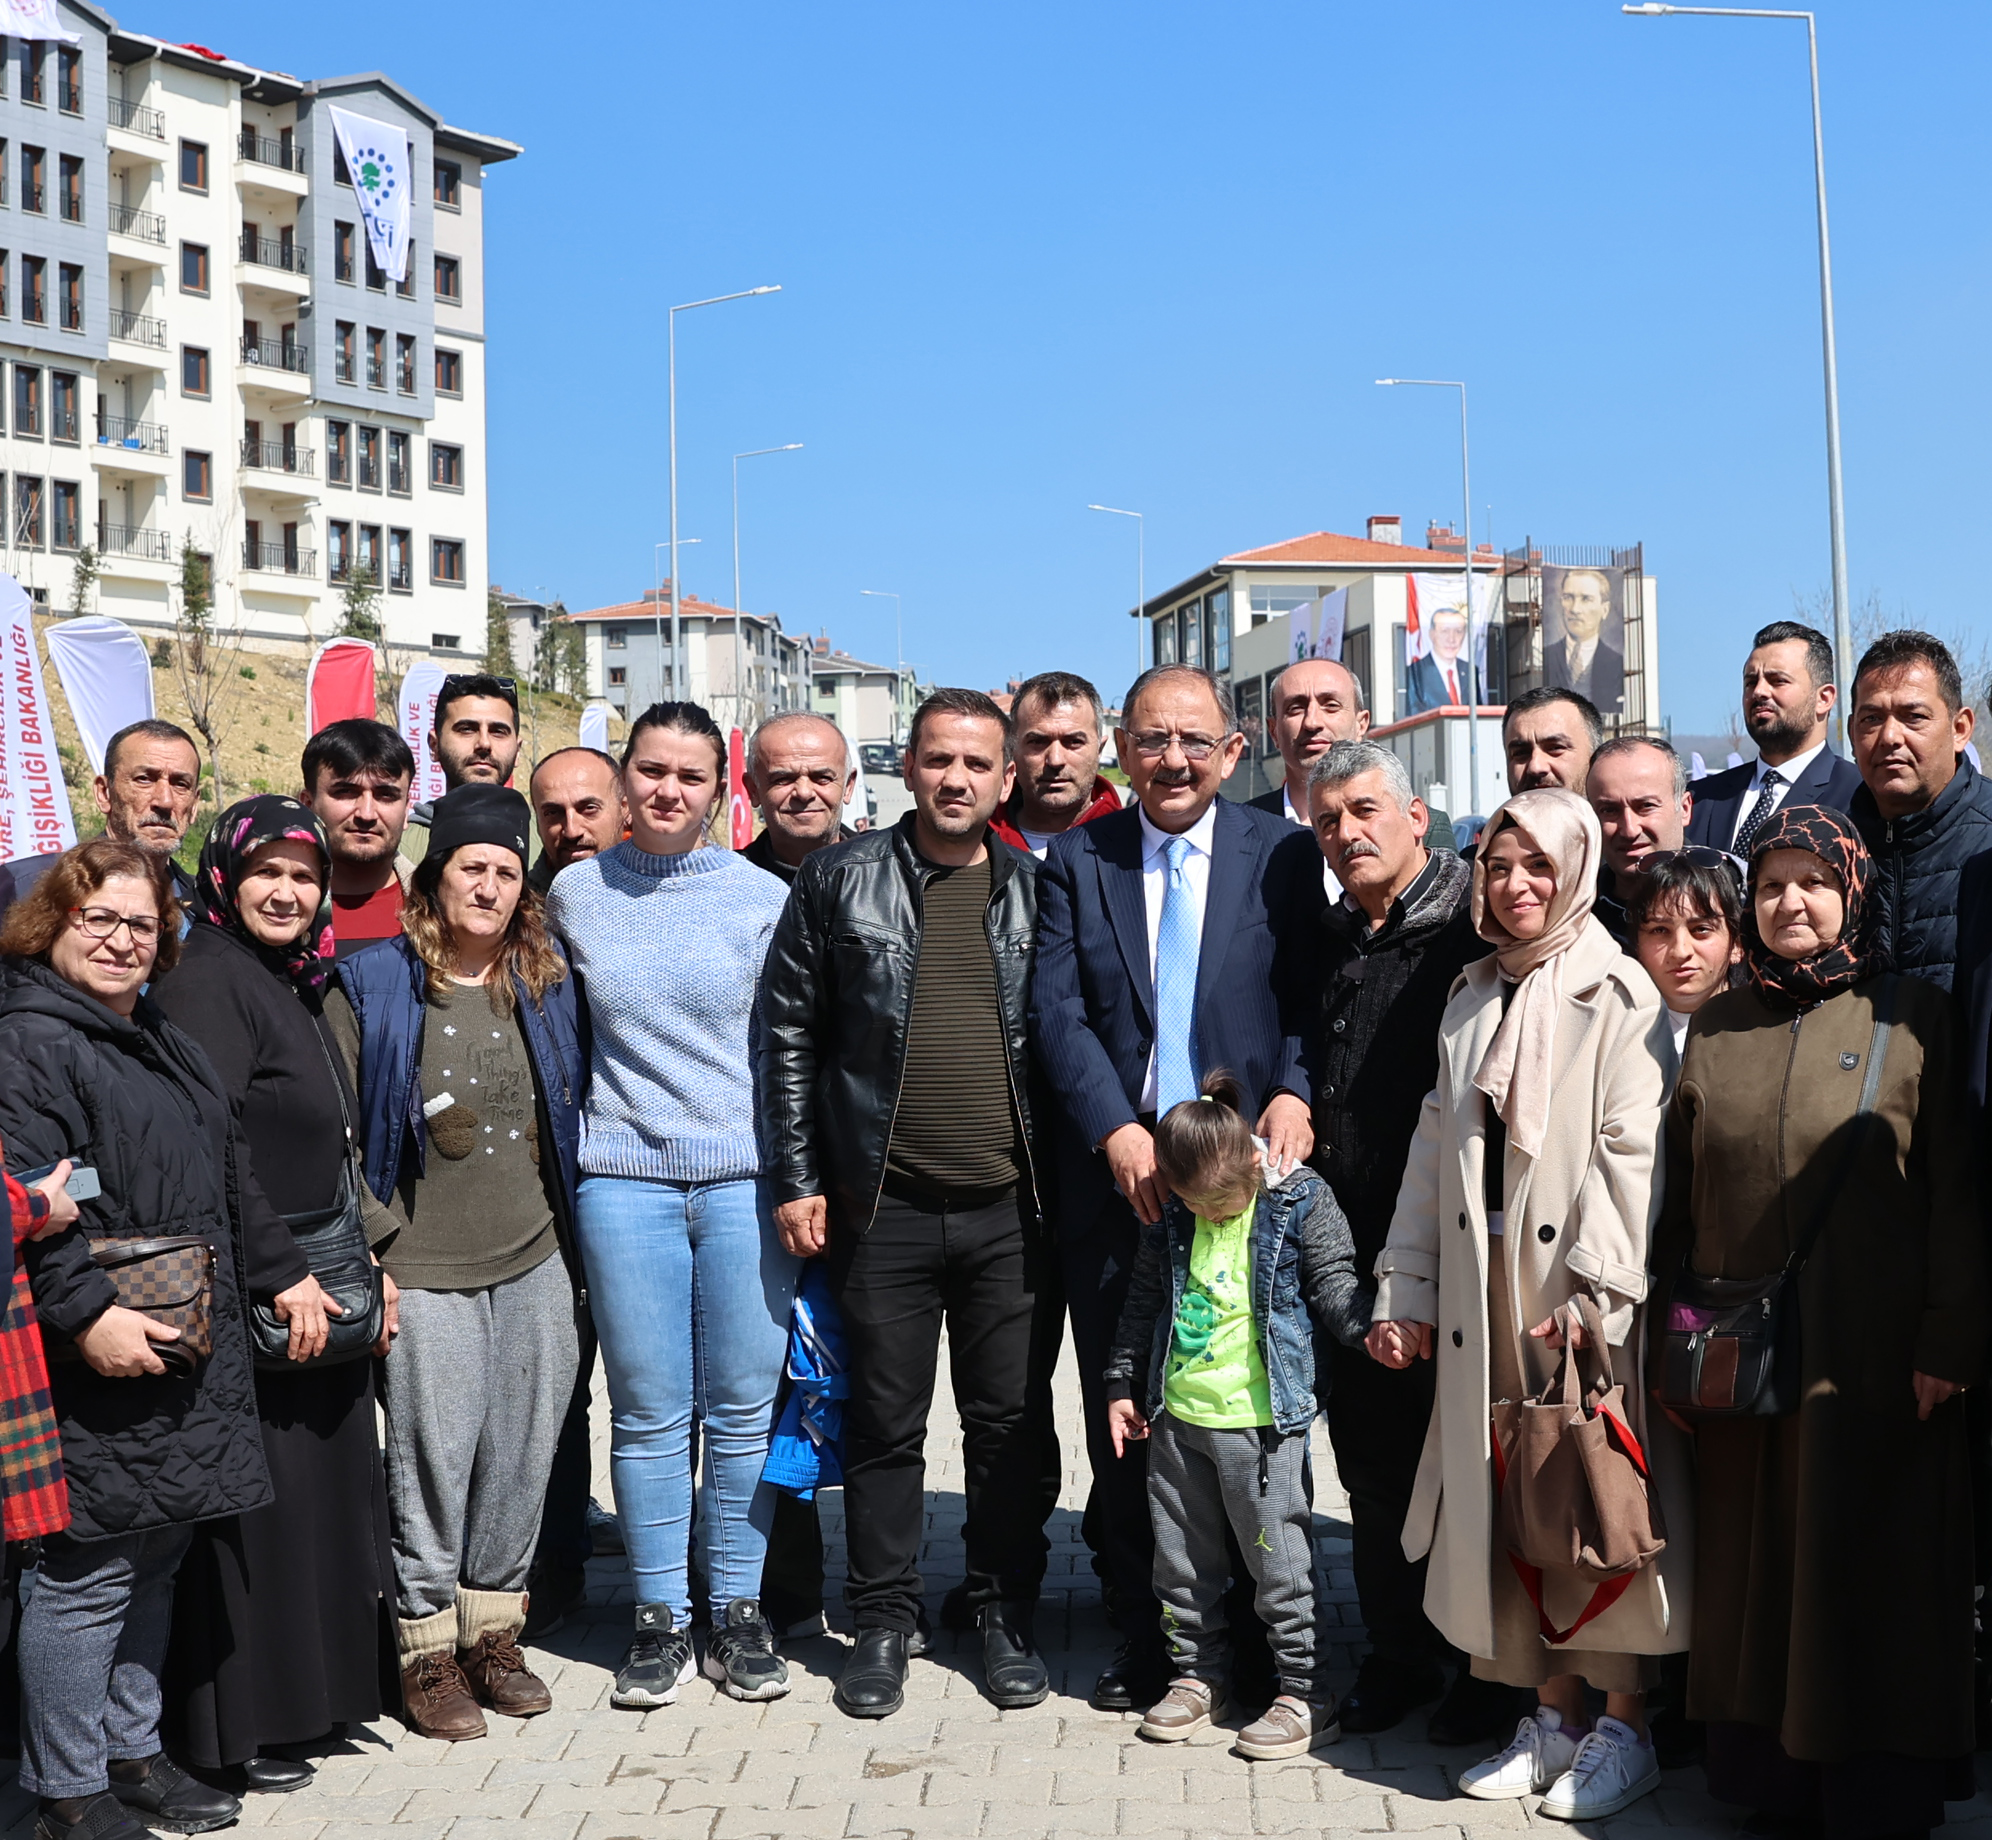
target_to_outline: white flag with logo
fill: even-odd
[[[125,623],[109,616],[87,616],[54,623],[45,630],[49,655],[60,676],[83,745],[93,769],[101,773],[108,739],[129,724],[156,716],[151,662],[141,637]]]
[[[13,577],[0,574],[0,862],[32,855],[60,853],[76,845],[76,832],[42,676],[29,596]]]
[[[401,681],[398,703],[398,726],[417,763],[410,799],[414,803],[432,801],[448,790],[445,773],[431,750],[429,738],[435,726],[435,706],[446,675],[440,662],[430,657],[413,662]]]
[[[406,277],[412,193],[412,166],[406,130],[331,106],[329,112],[337,141],[355,190],[374,260],[389,280],[400,284]],[[0,0],[0,4],[15,4],[18,0]]]
[[[81,34],[65,30],[60,24],[55,0],[0,0],[0,31],[24,39],[55,40],[71,44],[81,44]]]

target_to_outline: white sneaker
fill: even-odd
[[[1605,1716],[1577,1748],[1569,1767],[1549,1789],[1538,1809],[1541,1814],[1562,1820],[1588,1820],[1616,1814],[1660,1784],[1660,1769],[1654,1747],[1623,1722]]]
[[[1556,1711],[1540,1705],[1533,1714],[1520,1720],[1515,1737],[1502,1752],[1463,1771],[1458,1780],[1459,1791],[1479,1799],[1504,1800],[1542,1794],[1569,1771],[1579,1749],[1580,1737],[1564,1728]]]

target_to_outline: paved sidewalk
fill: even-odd
[[[847,1643],[837,1634],[790,1646],[791,1695],[761,1707],[729,1701],[702,1678],[684,1688],[675,1707],[641,1715],[607,1706],[612,1669],[626,1642],[630,1585],[621,1559],[594,1562],[590,1611],[534,1654],[556,1698],[552,1714],[523,1724],[494,1717],[489,1738],[456,1747],[415,1738],[389,1719],[323,1760],[316,1783],[296,1795],[250,1797],[242,1826],[277,1829],[271,1840],[742,1840],[754,1837],[974,1836],[989,1840],[1115,1835],[1181,1840],[1227,1835],[1482,1834],[1507,1832],[1734,1835],[1739,1819],[1704,1794],[1698,1771],[1681,1772],[1627,1814],[1579,1829],[1538,1817],[1531,1803],[1478,1803],[1454,1794],[1452,1776],[1477,1755],[1424,1744],[1422,1713],[1380,1739],[1348,1738],[1302,1761],[1250,1764],[1228,1753],[1228,1732],[1172,1747],[1139,1740],[1134,1719],[1094,1712],[1084,1696],[1114,1647],[1078,1530],[1085,1466],[1069,1354],[1059,1385],[1068,1475],[1037,1632],[1053,1674],[1054,1696],[1032,1711],[999,1713],[981,1697],[973,1640],[939,1636],[933,1657],[914,1662],[906,1709],[882,1723],[849,1721],[829,1703]],[[1316,1438],[1317,1543],[1339,1636],[1337,1685],[1347,1685],[1361,1637],[1348,1562],[1346,1506],[1324,1437]],[[937,1405],[929,1471],[930,1604],[959,1576],[959,1447],[945,1395]],[[1944,1832],[1992,1837],[1992,1799],[1982,1794]],[[28,1832],[27,1798],[10,1786],[0,1812],[9,1838]],[[823,1497],[830,1564],[841,1567],[841,1501]],[[597,1393],[597,1494],[607,1499],[606,1400]]]

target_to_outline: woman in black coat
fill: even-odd
[[[98,1172],[102,1196],[82,1203],[79,1223],[28,1251],[35,1305],[43,1328],[72,1515],[69,1531],[49,1537],[20,1632],[23,1788],[40,1796],[37,1840],[133,1840],[146,1832],[132,1810],[188,1833],[221,1825],[240,1812],[236,1798],[191,1779],[159,1751],[160,1684],[175,1573],[197,1523],[265,1506],[271,1491],[257,1423],[246,1309],[249,1296],[273,1299],[302,1355],[324,1346],[324,1298],[295,1244],[276,1222],[243,1214],[237,1177],[241,1154],[228,1100],[203,1053],[142,994],[145,982],[177,957],[179,915],[163,857],[102,837],[69,852],[7,916],[0,941],[0,1140],[17,1174],[66,1157]],[[199,1236],[212,1248],[212,1352],[199,1364],[160,1357],[179,1332],[119,1303],[111,1278],[92,1258],[92,1241]]]
[[[338,1724],[372,1721],[382,1712],[381,1598],[392,1573],[384,1480],[375,1427],[374,1362],[361,1359],[291,1372],[264,1370],[256,1375],[257,1404],[275,1499],[269,1506],[202,1526],[180,1573],[167,1666],[168,1722],[178,1755],[208,1770],[240,1765],[249,1789],[284,1792],[309,1782],[312,1766],[287,1750],[327,1737]],[[333,965],[328,848],[317,818],[295,800],[273,795],[247,799],[221,814],[205,841],[196,878],[196,918],[174,970],[154,987],[159,1007],[206,1051],[231,1102],[248,1154],[239,1172],[244,1211],[265,1220],[319,1213],[338,1204],[354,1104],[322,1036],[320,997]]]

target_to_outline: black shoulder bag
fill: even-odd
[[[296,1371],[359,1359],[370,1353],[381,1336],[386,1305],[380,1269],[373,1261],[365,1231],[352,1128],[346,1105],[344,1082],[326,1047],[315,1017],[310,1024],[332,1078],[342,1117],[344,1148],[338,1197],[330,1208],[281,1217],[294,1236],[322,1290],[343,1309],[344,1315],[328,1315],[329,1334],[324,1351],[302,1363],[288,1358],[290,1331],[270,1304],[252,1300],[250,1307],[251,1340],[258,1369]]]
[[[1657,1391],[1662,1406],[1686,1419],[1787,1415],[1798,1411],[1802,1390],[1802,1333],[1797,1280],[1826,1226],[1832,1208],[1850,1177],[1865,1133],[1864,1120],[1875,1108],[1891,1027],[1892,983],[1877,983],[1868,1059],[1856,1111],[1848,1125],[1846,1144],[1833,1179],[1782,1269],[1763,1278],[1714,1280],[1692,1272],[1685,1251],[1670,1302],[1660,1353]]]

